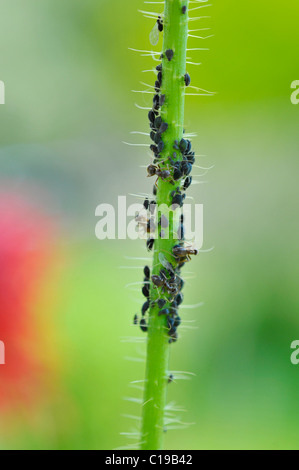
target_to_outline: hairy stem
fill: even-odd
[[[165,100],[160,109],[161,119],[168,124],[168,128],[163,134],[164,147],[160,155],[159,168],[168,170],[170,165],[168,159],[179,162],[183,158],[180,150],[174,150],[175,141],[180,142],[183,137],[185,84],[184,77],[186,70],[186,52],[188,32],[188,11],[183,10],[183,6],[188,7],[188,0],[165,0],[165,6],[163,24],[164,28],[163,37],[162,79],[160,94],[165,96]],[[164,425],[164,413],[166,402],[168,379],[168,370],[170,339],[167,333],[167,319],[165,315],[158,315],[160,309],[156,302],[162,294],[151,281],[150,290],[150,297],[151,305],[149,314],[146,373],[142,428],[142,449],[159,450],[163,448]],[[163,267],[160,256],[161,252],[171,264],[175,263],[172,250],[177,243],[177,235],[180,225],[181,211],[180,207],[169,214],[169,208],[172,204],[173,197],[172,193],[181,183],[180,179],[176,181],[159,178],[157,182],[157,205],[160,209],[159,218],[161,214],[169,221],[167,237],[162,238],[159,234],[161,227],[157,227],[158,235],[154,243],[154,254],[152,274],[158,275]],[[170,294],[166,292],[162,295],[167,302],[163,308],[172,308],[172,299]],[[169,60],[171,56],[165,51],[173,51],[173,57]]]

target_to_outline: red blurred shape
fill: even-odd
[[[41,294],[41,289],[53,255],[53,249],[51,243],[53,232],[53,225],[49,218],[33,205],[28,198],[4,191],[0,193],[0,340],[4,342],[5,348],[5,365],[0,365],[0,409],[4,410],[18,404],[29,404],[40,394],[43,387],[43,377],[46,373],[46,364],[39,358],[46,332],[39,330],[39,324],[35,310],[36,304]],[[43,315],[42,311],[38,314]]]

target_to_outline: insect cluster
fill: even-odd
[[[156,177],[153,193],[155,197],[160,188],[159,182],[169,183],[171,188],[168,193],[168,201],[165,201],[171,209],[180,211],[179,225],[167,256],[159,249],[159,271],[151,275],[150,268],[145,265],[144,272],[144,282],[142,288],[142,294],[147,298],[141,309],[141,320],[135,314],[134,323],[139,324],[142,331],[147,332],[148,328],[147,314],[154,307],[157,311],[158,316],[164,316],[170,344],[178,340],[177,330],[181,323],[181,319],[178,312],[180,306],[183,301],[182,290],[184,286],[184,282],[181,277],[181,269],[187,261],[191,260],[191,255],[197,255],[198,251],[188,246],[185,241],[183,207],[186,196],[186,191],[192,183],[191,171],[195,160],[195,153],[192,149],[191,142],[186,137],[169,142],[170,129],[174,127],[172,122],[167,123],[163,118],[164,114],[163,107],[167,107],[167,89],[164,85],[162,94],[163,74],[163,67],[169,67],[176,58],[175,50],[167,49],[159,56],[162,61],[156,68],[156,78],[154,86],[155,91],[152,107],[148,114],[151,144],[150,149],[153,154],[153,161],[147,166],[147,177]],[[170,222],[167,216],[163,215],[157,220],[156,200],[151,201],[147,198],[143,204],[148,216],[144,223],[148,237],[146,244],[149,252],[155,247],[157,238],[153,234],[158,234],[158,238],[163,239]],[[159,16],[155,27],[150,36],[150,40],[153,45],[157,44],[159,32],[163,31],[163,21]],[[182,93],[184,93],[184,88],[190,85],[191,79],[189,73],[181,76]],[[182,15],[186,14],[186,8],[182,8]]]

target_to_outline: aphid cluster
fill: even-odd
[[[176,140],[171,144],[167,139],[169,127],[173,124],[163,121],[160,111],[162,106],[167,105],[167,89],[165,94],[161,92],[163,81],[163,67],[161,62],[156,68],[156,78],[154,86],[155,92],[153,99],[153,104],[148,114],[151,144],[150,148],[154,156],[153,162],[147,166],[147,177],[156,176],[153,193],[156,197],[159,180],[172,184],[174,188],[170,193],[168,204],[172,209],[181,211],[186,197],[186,191],[192,183],[191,171],[195,160],[195,153],[192,149],[190,140],[184,138]],[[197,255],[198,251],[186,245],[184,230],[184,217],[181,213],[177,235],[167,259],[164,253],[159,253],[159,263],[161,268],[151,275],[148,265],[144,269],[144,283],[142,287],[142,293],[147,298],[141,309],[141,318],[139,322],[141,330],[146,332],[148,328],[147,313],[153,307],[157,307],[158,315],[164,317],[170,344],[178,339],[177,330],[181,323],[181,319],[178,312],[179,307],[183,300],[182,290],[184,285],[180,271],[184,264],[191,259],[191,255]],[[148,215],[144,223],[148,237],[146,244],[149,251],[153,249],[155,242],[153,234],[157,229],[160,238],[164,238],[166,230],[169,226],[169,219],[163,214],[159,220],[154,220],[156,202],[145,198],[144,205]],[[153,45],[158,44],[159,34],[163,29],[163,23],[160,16],[150,36],[150,40]],[[166,64],[176,59],[175,50],[169,49],[161,54],[160,59],[164,60]],[[185,73],[181,78],[182,88],[190,85],[191,79],[189,74]],[[182,7],[182,14],[186,13],[187,7]],[[135,314],[134,323],[138,324],[138,319]]]

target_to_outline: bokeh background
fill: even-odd
[[[132,316],[141,308],[142,298],[138,286],[125,286],[142,280],[143,262],[130,257],[147,257],[143,241],[98,241],[95,236],[95,208],[102,202],[116,204],[118,195],[151,191],[152,183],[145,176],[144,166],[149,160],[146,148],[126,146],[121,142],[146,143],[148,138],[129,134],[133,131],[147,132],[147,114],[133,105],[148,106],[150,96],[130,92],[143,89],[140,81],[152,83],[154,75],[141,71],[153,68],[152,59],[129,51],[129,47],[148,50],[153,21],[140,15],[137,9],[155,10],[155,5],[144,5],[142,1],[64,0],[2,0],[0,8],[0,78],[6,84],[6,104],[0,107],[1,132],[0,163],[0,338],[6,345],[6,366],[0,366],[0,448],[7,449],[110,449],[133,444],[123,433],[134,431],[139,421],[125,415],[140,416],[140,406],[126,398],[141,396],[129,383],[144,376],[144,336],[132,324]],[[187,410],[179,415],[182,422],[194,424],[166,433],[166,449],[298,449],[299,387],[299,367],[290,363],[290,343],[299,338],[298,239],[298,139],[299,107],[290,103],[290,83],[298,78],[298,2],[217,0],[199,13],[211,16],[192,23],[192,28],[212,28],[198,34],[214,35],[213,39],[190,39],[189,47],[209,47],[210,51],[192,51],[192,59],[203,65],[187,67],[194,85],[218,93],[211,97],[186,97],[186,130],[199,133],[192,141],[200,157],[197,164],[205,168],[215,166],[208,172],[197,168],[199,184],[192,187],[189,194],[204,207],[204,248],[208,250],[192,262],[185,292],[185,304],[205,303],[201,308],[181,310],[187,321],[179,342],[171,348],[171,370],[192,372],[191,380],[177,380],[169,388],[169,400]],[[136,197],[128,196],[128,202],[137,202]]]

